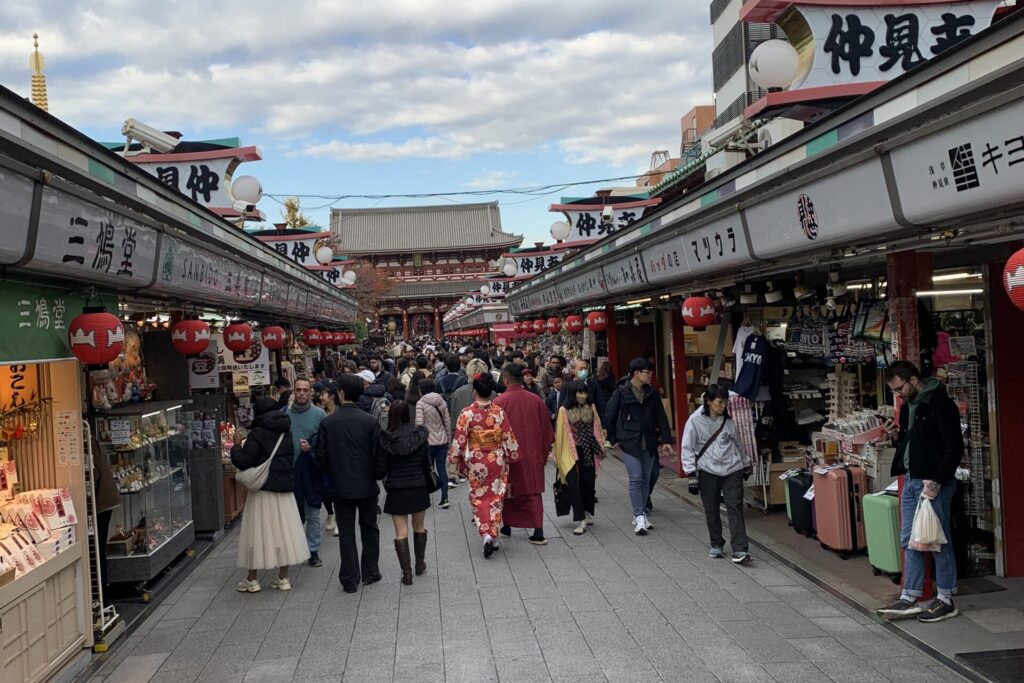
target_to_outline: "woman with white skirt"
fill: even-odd
[[[241,527],[237,560],[237,566],[248,570],[248,576],[235,586],[239,592],[258,592],[262,589],[257,577],[257,571],[278,568],[278,576],[270,582],[270,587],[283,591],[291,590],[288,574],[289,565],[304,563],[310,555],[293,493],[294,487],[294,468],[290,418],[278,408],[276,401],[265,396],[254,403],[254,417],[248,436],[232,448],[231,461],[240,472],[260,466],[272,457],[266,482],[259,491],[249,491],[245,504]]]

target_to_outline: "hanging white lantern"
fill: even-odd
[[[344,282],[350,285],[355,283],[357,278],[357,273],[353,270],[347,270],[341,275]]]
[[[515,260],[510,258],[511,259],[507,259],[502,267],[502,271],[505,276],[510,277],[514,277],[518,272],[518,266]]]
[[[491,289],[489,285],[485,284],[480,287],[480,291],[481,295],[486,296],[490,295],[491,291]]]
[[[764,88],[784,88],[790,86],[796,77],[799,69],[799,59],[797,51],[788,41],[777,39],[770,39],[757,46],[751,55],[748,68],[751,80],[758,85]]]
[[[559,242],[565,240],[569,235],[571,231],[571,227],[567,221],[554,221],[550,227],[550,233],[553,239]]]
[[[328,245],[324,244],[316,248],[314,255],[317,262],[323,265],[327,265],[332,262],[334,255],[333,249]]]
[[[230,188],[230,192],[234,200],[248,204],[255,205],[260,201],[263,195],[262,185],[258,179],[250,175],[246,175],[234,179],[231,183]]]

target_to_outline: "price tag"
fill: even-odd
[[[131,444],[131,424],[130,420],[124,419],[116,419],[109,422],[111,438],[111,443],[116,446],[125,446]]]
[[[813,502],[815,496],[814,485],[812,484],[802,497],[805,499]]]

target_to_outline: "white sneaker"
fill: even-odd
[[[585,519],[579,522],[578,526],[571,532],[575,535],[582,535],[586,532],[587,528],[587,523]]]
[[[646,535],[647,531],[646,521],[643,515],[639,515],[634,518],[634,533],[637,535]]]
[[[271,580],[269,584],[270,588],[276,589],[282,591],[290,591],[291,587],[290,582],[288,578],[279,578],[275,577],[275,578]]]
[[[340,535],[340,531],[336,525],[335,526],[331,531],[331,532],[334,537],[338,537]]]
[[[592,526],[594,523],[594,517],[588,512],[586,513],[585,514],[585,521],[588,526]]]
[[[330,532],[334,532],[337,528],[335,515],[331,514],[327,516],[324,526],[324,529]]]
[[[236,591],[241,592],[255,593],[261,591],[261,586],[258,580],[250,581],[246,579],[242,579],[236,586]]]
[[[649,517],[646,515],[644,515],[643,518],[646,530],[653,530],[654,528],[650,521]]]
[[[458,487],[459,485],[459,481],[457,480],[449,480],[448,484],[448,488],[453,489]]]

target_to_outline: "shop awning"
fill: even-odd
[[[512,313],[517,316],[613,301],[641,294],[704,290],[760,275],[778,273],[882,244],[893,250],[928,245],[944,230],[951,240],[979,240],[995,231],[1021,232],[1005,218],[1024,213],[1024,196],[1019,191],[1024,175],[1024,16],[1016,15],[997,24],[913,72],[908,73],[709,182],[606,241],[584,249],[572,259],[521,285],[506,297]]]
[[[9,273],[67,284],[69,289],[91,287],[165,300],[173,305],[221,308],[242,315],[280,317],[337,324],[355,320],[355,300],[317,275],[293,263],[212,212],[159,182],[156,178],[5,88],[0,87],[0,220],[5,238],[0,246],[0,265]]]

